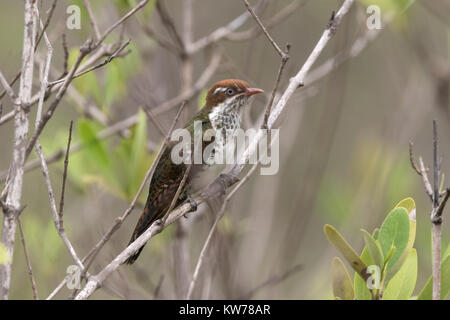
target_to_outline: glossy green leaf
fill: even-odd
[[[407,210],[403,207],[399,207],[392,210],[388,215],[384,221],[381,227],[379,235],[379,239],[382,250],[384,256],[386,256],[393,245],[395,246],[396,250],[392,257],[388,262],[386,270],[389,272],[390,267],[394,265],[402,255],[408,244],[410,231],[410,222]]]
[[[417,253],[415,249],[411,249],[404,263],[400,269],[395,275],[388,283],[385,290],[384,289],[382,300],[405,300],[410,298],[413,292],[417,278]]]
[[[408,211],[408,215],[410,220],[410,228],[408,242],[405,249],[402,254],[398,259],[398,260],[389,266],[388,277],[393,276],[401,268],[409,253],[413,247],[415,241],[416,231],[416,206],[414,200],[411,198],[406,198],[398,203],[395,208],[403,207]]]
[[[334,245],[343,256],[353,269],[364,278],[366,276],[365,272],[367,268],[366,264],[364,263],[355,251],[349,244],[342,236],[333,226],[329,225],[324,225],[324,231],[326,236],[329,242]]]
[[[384,258],[382,250],[379,241],[375,240],[370,233],[363,229],[360,230],[363,232],[365,244],[368,251],[371,257],[373,262],[382,269],[384,266]]]
[[[341,259],[335,257],[332,261],[331,269],[333,289],[333,293],[335,297],[344,300],[354,300],[354,294],[352,282],[349,274],[346,268]]]

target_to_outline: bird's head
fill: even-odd
[[[263,89],[251,88],[250,86],[246,81],[237,79],[227,79],[215,83],[209,90],[207,94],[205,108],[208,112],[212,112],[220,110],[223,112],[239,112],[242,106],[247,104],[249,97],[259,93],[263,93]]]

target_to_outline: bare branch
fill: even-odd
[[[18,100],[15,105],[14,114],[15,129],[13,157],[10,166],[9,173],[7,194],[5,202],[6,206],[13,210],[4,210],[2,241],[11,259],[5,264],[0,265],[0,299],[5,300],[8,298],[10,287],[12,260],[14,248],[16,225],[16,218],[17,212],[21,206],[21,201],[23,178],[26,149],[26,141],[28,133],[28,111],[31,98],[33,78],[34,60],[34,52],[36,29],[36,19],[35,14],[36,2],[32,0],[25,1],[24,22],[24,34],[22,56],[22,62]]]
[[[278,53],[282,59],[287,61],[289,57],[288,56],[283,50],[281,50],[277,43],[274,40],[268,32],[264,25],[263,25],[261,21],[249,4],[247,0],[243,0],[246,7],[261,29],[264,34],[265,34],[269,41]]]
[[[264,24],[267,30],[286,20],[289,16],[293,14],[297,8],[305,4],[308,0],[294,0],[287,5],[276,14],[268,19]],[[248,40],[254,38],[263,33],[260,27],[256,26],[248,29],[248,30],[237,32],[233,32],[226,36],[226,39],[232,41],[243,41]]]
[[[29,274],[32,289],[33,295],[34,300],[39,300],[38,294],[36,286],[36,283],[31,264],[31,262],[26,244],[25,238],[21,222],[20,217],[17,218],[17,222],[19,229],[20,235],[23,248],[27,266],[28,276]]]
[[[113,60],[130,44],[131,40],[132,39],[129,39],[123,44],[106,59],[102,62],[98,64],[80,72],[74,75],[72,79],[78,78],[79,77],[89,72],[93,71],[102,67],[109,63]],[[47,85],[52,86],[56,84],[61,83],[65,81],[65,78],[48,83],[50,84]]]
[[[210,34],[194,42],[186,48],[186,52],[188,55],[192,55],[198,52],[208,46],[226,37],[241,27],[247,20],[251,15],[246,11],[226,25],[217,29]],[[253,7],[256,12],[259,8],[264,7],[268,0],[261,0]]]
[[[16,100],[17,98],[13,90],[10,86],[7,81],[4,77],[3,73],[0,70],[0,81],[2,85],[3,86],[5,91],[8,95],[13,103],[16,103]]]
[[[91,25],[94,31],[94,33],[97,41],[98,40],[102,37],[101,36],[100,30],[94,16],[92,9],[90,5],[90,1],[88,0],[83,0],[84,5],[88,13]]]
[[[64,162],[63,177],[61,193],[59,208],[58,215],[59,220],[59,224],[62,228],[63,226],[63,216],[64,202],[65,188],[67,176],[69,157],[70,146],[72,138],[72,133],[73,121],[71,121],[69,127],[69,133],[67,145]]]

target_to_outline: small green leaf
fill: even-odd
[[[353,269],[365,279],[367,278],[366,269],[367,271],[367,266],[361,259],[355,251],[349,244],[336,229],[332,226],[328,224],[324,226],[324,231],[327,238],[330,243],[333,244],[344,257]]]
[[[395,208],[402,207],[408,211],[408,215],[410,220],[410,230],[409,235],[408,242],[405,249],[402,254],[395,263],[391,264],[389,267],[388,277],[392,276],[399,270],[406,259],[410,251],[413,247],[415,239],[416,233],[416,207],[415,203],[413,199],[409,197],[399,202]]]
[[[375,240],[366,230],[362,229],[360,230],[363,232],[365,244],[368,251],[374,263],[382,269],[383,269],[384,265],[384,258],[382,250],[379,241]]]
[[[389,272],[390,267],[393,266],[402,255],[408,244],[410,232],[410,221],[408,213],[406,209],[402,207],[399,207],[392,210],[388,215],[384,221],[381,227],[379,235],[379,239],[382,250],[384,256],[386,256],[393,245],[396,247],[396,251],[392,257],[389,261],[386,270]]]
[[[372,234],[372,237],[376,240],[378,239],[379,235],[379,228],[375,228]]]
[[[331,271],[332,275],[333,291],[335,297],[344,300],[353,300],[354,296],[354,293],[351,279],[347,270],[341,259],[335,257],[332,261]]]
[[[83,146],[92,160],[100,167],[109,165],[109,159],[107,154],[106,149],[102,143],[97,137],[97,131],[89,120],[81,119],[78,123],[78,133]]]
[[[206,103],[207,91],[206,89],[201,91],[198,97],[198,110],[202,109],[205,105]]]
[[[395,275],[388,283],[382,297],[383,300],[406,300],[410,298],[413,292],[417,278],[417,253],[415,249],[411,249],[410,253],[404,263],[400,269]]]
[[[393,244],[391,248],[388,252],[385,259],[385,264],[387,264],[387,262],[391,259],[394,254],[396,250],[396,248]]]

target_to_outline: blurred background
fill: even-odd
[[[280,130],[280,169],[277,175],[261,176],[257,171],[232,199],[215,235],[193,296],[200,299],[332,299],[330,264],[337,252],[324,237],[323,224],[333,224],[358,251],[363,248],[362,228],[370,231],[379,226],[389,211],[404,197],[414,197],[417,207],[417,234],[415,246],[419,257],[418,291],[422,288],[431,271],[429,203],[420,178],[410,166],[408,148],[409,140],[413,141],[416,156],[423,155],[425,163],[432,164],[432,118],[438,121],[443,173],[450,178],[450,26],[450,2],[443,0],[411,1],[371,1],[382,5],[383,29],[369,31],[366,25],[368,0],[356,2],[313,69],[337,56],[334,69],[325,73],[313,71],[303,87],[295,93],[276,125]],[[182,40],[194,43],[247,11],[242,1],[170,0],[161,1],[164,10],[158,10],[153,0],[106,39],[109,44],[122,38],[131,40],[127,53],[102,68],[76,79],[41,136],[44,154],[48,156],[65,149],[70,119],[74,121],[73,144],[80,144],[80,150],[70,155],[63,224],[79,256],[83,257],[125,210],[133,198],[162,141],[160,133],[141,109],[145,105],[155,109],[199,83],[203,86],[193,91],[178,126],[190,118],[203,103],[206,89],[216,81],[227,78],[242,78],[269,94],[272,90],[280,62],[279,56],[250,17],[238,29],[186,58],[180,55],[176,37],[162,17],[169,16]],[[99,299],[170,299],[183,297],[214,216],[204,207],[201,215],[191,214],[152,239],[134,265],[120,267],[92,297]],[[25,174],[22,203],[28,205],[21,218],[40,298],[46,298],[65,277],[67,267],[74,263],[54,228],[44,180],[39,167]],[[280,46],[291,43],[290,58],[280,85],[282,91],[300,68],[320,37],[332,14],[343,2],[334,0],[262,0],[257,7],[258,14]],[[59,0],[47,31],[54,50],[51,79],[56,79],[64,70],[63,33],[67,39],[69,67],[74,61],[78,49],[93,32],[83,1]],[[0,69],[9,81],[20,69],[23,34],[23,1],[7,0],[0,4]],[[102,250],[90,268],[91,275],[97,273],[126,247],[147,195],[147,186],[137,207]],[[137,0],[89,1],[101,32],[136,5]],[[32,294],[21,243],[17,233],[10,299],[32,299]],[[0,169],[3,183],[12,155],[13,121],[0,125]],[[136,114],[138,123],[108,138],[89,143],[100,130]],[[268,97],[256,97],[244,116],[245,127],[257,124]],[[73,3],[81,8],[81,30],[66,28],[67,7]],[[57,200],[61,192],[63,157],[49,165]],[[177,110],[178,104],[158,114],[158,119],[167,131]],[[47,52],[42,41],[37,51],[36,76]],[[443,247],[449,243],[449,213],[444,212]],[[44,21],[53,0],[41,0],[38,7]],[[4,115],[13,108],[6,95],[2,100]],[[71,291],[64,287],[55,297],[62,299],[70,297]],[[29,123],[34,123],[36,107],[31,109]],[[213,71],[203,82],[201,78],[206,69]],[[34,92],[38,92],[39,83],[36,79]],[[29,161],[37,158],[34,151]]]

